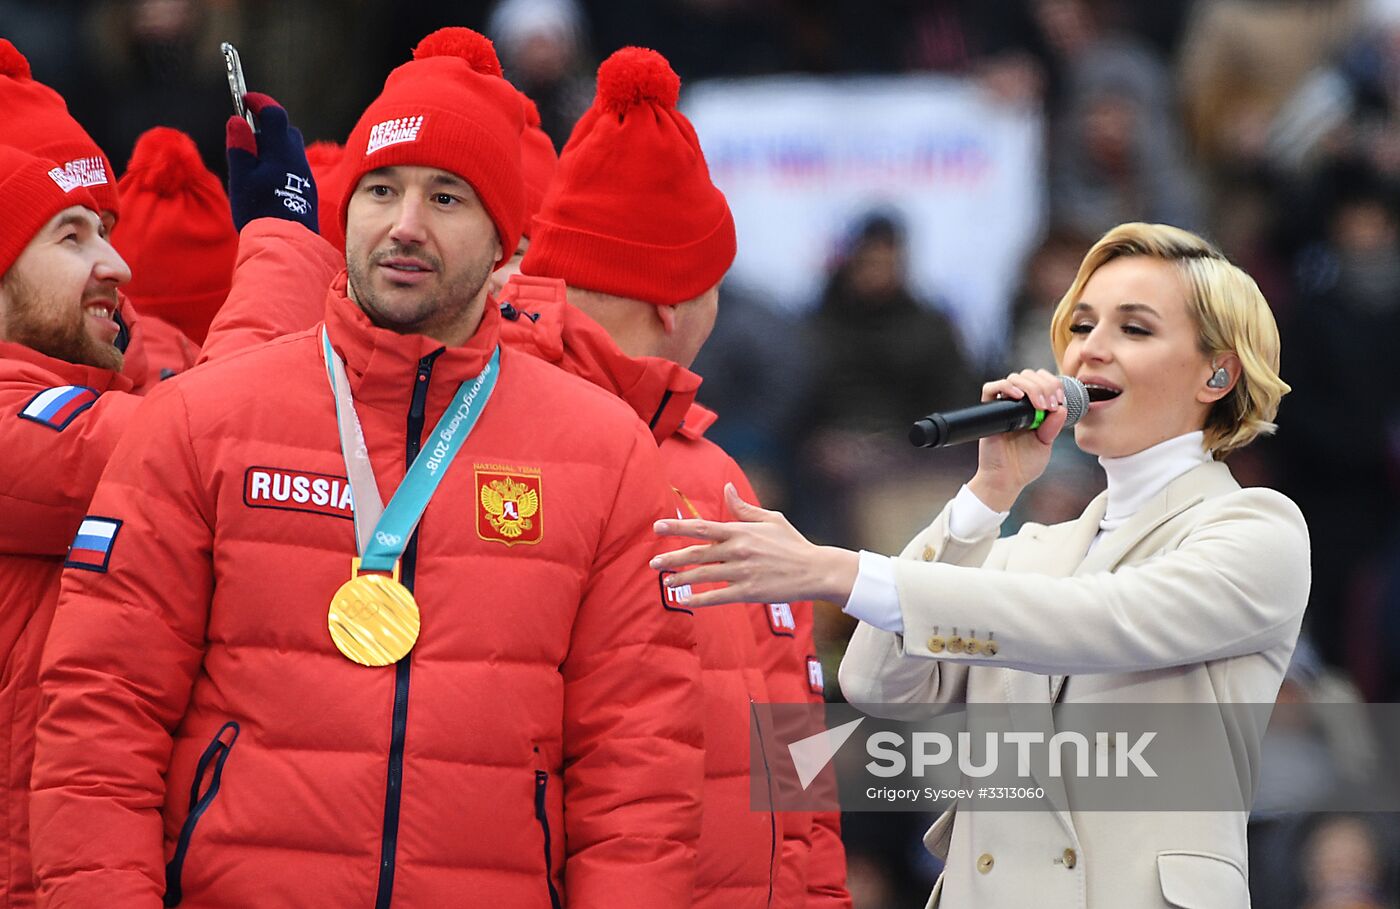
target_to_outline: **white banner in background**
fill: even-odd
[[[909,240],[910,280],[919,296],[945,303],[975,355],[994,355],[1004,347],[1007,308],[1023,262],[1041,227],[1044,203],[1042,120],[1038,111],[998,103],[969,80],[937,76],[830,78],[796,76],[694,83],[686,89],[682,106],[697,129],[714,181],[725,192],[736,220],[739,252],[731,275],[784,308],[799,310],[815,304],[832,261],[857,220],[876,208],[903,218]]]

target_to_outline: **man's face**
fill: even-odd
[[[117,306],[117,287],[131,279],[130,269],[107,240],[99,216],[83,206],[73,206],[56,215],[39,230],[0,281],[0,338],[29,347],[55,359],[118,371],[122,368],[123,354],[113,344],[120,329],[113,317]]]
[[[463,343],[474,331],[480,317],[487,281],[502,250],[494,225],[471,186],[461,178],[438,168],[394,165],[365,174],[353,191],[347,213],[347,266],[350,294],[376,325],[398,332],[423,334],[451,345]]]

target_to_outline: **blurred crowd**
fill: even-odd
[[[898,219],[875,209],[851,225],[819,296],[800,317],[778,311],[742,287],[725,286],[715,334],[695,367],[706,379],[700,398],[722,416],[710,435],[744,464],[766,498],[821,542],[893,552],[973,470],[974,451],[918,452],[903,440],[910,422],[931,409],[975,401],[982,381],[1025,367],[1052,367],[1048,319],[1088,246],[1108,227],[1127,220],[1163,221],[1201,232],[1256,278],[1275,311],[1283,336],[1283,377],[1294,388],[1281,407],[1278,435],[1231,458],[1241,482],[1279,487],[1300,505],[1312,530],[1313,581],[1306,636],[1283,696],[1306,702],[1400,699],[1400,395],[1400,0],[548,0],[476,0],[404,5],[375,0],[0,0],[0,33],[25,49],[37,78],[55,87],[120,169],[140,132],[158,123],[190,132],[211,169],[223,173],[223,131],[230,105],[217,43],[239,44],[251,88],[276,96],[309,140],[343,140],[365,102],[418,38],[443,24],[479,27],[495,40],[508,77],[537,102],[545,130],[560,148],[587,104],[598,59],[631,43],[661,49],[685,82],[788,72],[824,74],[938,72],[972,79],[1009,103],[1038,104],[1046,116],[1048,227],[1025,260],[1006,327],[1005,363],[970,357],[939,299],[920,299],[905,277],[913,249]],[[1382,816],[1261,819],[1254,886],[1257,905],[1325,909],[1395,906],[1399,847],[1394,824]],[[917,905],[936,871],[917,838],[925,819],[906,815],[851,815],[846,820],[852,890],[859,906]],[[1021,503],[1008,526],[1072,518],[1102,486],[1098,467],[1065,441],[1039,487]],[[831,609],[820,628],[830,679],[850,622]]]

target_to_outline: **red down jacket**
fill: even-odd
[[[402,576],[423,608],[423,633],[408,659],[377,670],[350,663],[335,650],[326,628],[326,605],[349,573],[354,543],[338,440],[318,332],[312,329],[199,368],[165,386],[148,402],[141,430],[124,438],[92,503],[93,520],[119,521],[104,571],[68,569],[44,660],[31,807],[34,860],[43,905],[61,907],[187,907],[686,906],[693,886],[702,760],[693,618],[665,608],[649,558],[657,549],[649,526],[669,505],[651,440],[631,412],[609,396],[526,355],[504,349],[499,384],[466,446],[448,471],[405,554]],[[345,296],[341,275],[324,310],[332,342],[345,360],[372,462],[386,498],[462,381],[480,372],[499,335],[500,316],[492,306],[467,346],[445,350],[430,339],[377,330]],[[483,510],[481,487],[504,478],[535,492],[535,524],[507,542]]]
[[[199,350],[172,325],[139,313],[120,295],[120,312],[131,334],[121,375],[55,360],[23,347],[0,343],[0,648],[4,669],[0,679],[0,759],[4,760],[0,794],[0,828],[5,834],[0,862],[0,909],[24,909],[35,904],[29,858],[28,790],[38,698],[38,664],[58,594],[63,560],[111,452],[143,400],[132,395],[154,390],[171,373],[187,370]],[[280,249],[281,234],[275,228],[250,232],[230,296],[245,309],[258,306],[259,289],[276,286],[279,293],[314,293],[324,310],[324,291],[335,272],[325,273],[324,253],[317,258],[318,269],[297,264],[322,250],[303,241],[292,256]],[[41,394],[67,386],[87,387],[100,396],[92,407],[82,394],[55,401],[47,422],[18,418]],[[238,343],[224,343],[225,352],[239,348]],[[238,337],[236,309],[231,333]]]
[[[799,907],[844,898],[844,855],[839,838],[822,840],[821,862],[840,866],[818,871],[823,886],[808,893],[806,883],[814,832],[811,814],[754,811],[750,783],[750,725],[763,717],[756,706],[775,701],[802,702],[821,695],[809,682],[808,656],[814,653],[809,605],[753,605],[701,610],[695,615],[704,690],[706,773],[695,907]],[[725,483],[732,481],[749,502],[757,500],[739,465],[702,434],[715,416],[693,402],[701,378],[675,363],[654,357],[628,358],[598,324],[567,302],[564,283],[553,279],[514,275],[501,295],[509,315],[502,332],[507,343],[524,349],[623,398],[652,429],[674,494],[676,514],[730,520],[722,495]],[[765,762],[782,756],[759,755]],[[800,627],[793,615],[807,619]]]
[[[0,682],[0,755],[4,773],[0,795],[0,908],[33,906],[33,888],[29,867],[27,799],[35,717],[38,704],[37,681],[39,658],[57,597],[64,559],[109,456],[142,400],[129,393],[131,382],[111,371],[59,361],[20,345],[0,341],[0,656],[4,666]]]

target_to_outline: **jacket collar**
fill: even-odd
[[[527,351],[622,398],[650,428],[658,444],[677,432],[689,413],[702,380],[698,375],[671,361],[655,357],[628,357],[600,325],[566,300],[563,283],[550,279],[513,276],[501,296],[525,312],[504,323],[501,336],[507,345]]]
[[[464,345],[452,348],[424,335],[398,333],[375,326],[346,292],[346,276],[343,271],[332,284],[326,299],[325,323],[333,348],[343,358],[356,405],[403,413],[410,405],[420,363],[426,361],[432,364],[426,407],[428,414],[439,414],[448,406],[460,383],[475,377],[484,369],[499,341],[501,320],[496,304],[488,298],[480,325]]]
[[[717,413],[696,402],[689,408],[679,429],[679,433],[687,438],[698,441],[703,438],[705,433],[718,419]]]
[[[103,368],[73,363],[48,356],[21,344],[0,341],[0,360],[9,361],[12,369],[38,384],[56,385],[67,384],[89,387],[100,393],[109,391],[130,392],[134,386],[131,379],[122,374]]]
[[[126,335],[123,366],[121,373],[132,381],[134,387],[144,385],[148,377],[149,364],[146,352],[147,333],[147,323],[137,312],[134,306],[126,296],[119,292],[116,314],[119,324],[123,326]]]

